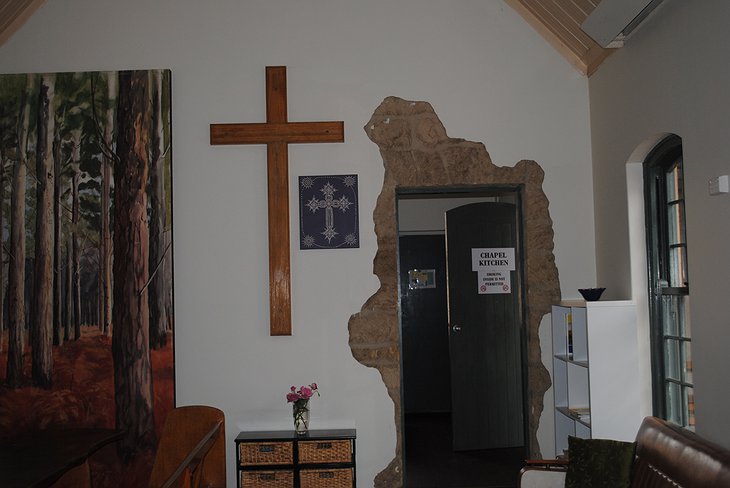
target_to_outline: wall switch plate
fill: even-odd
[[[730,190],[729,178],[728,175],[722,175],[717,177],[709,179],[709,194],[715,196],[713,195],[727,194]]]

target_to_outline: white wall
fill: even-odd
[[[241,429],[291,429],[291,412],[283,397],[289,386],[318,381],[323,395],[313,403],[313,427],[354,427],[358,429],[358,485],[366,488],[393,457],[396,442],[392,406],[378,373],[353,361],[348,345],[347,320],[379,286],[371,271],[376,244],[371,215],[382,183],[382,159],[362,129],[379,103],[389,95],[431,102],[451,135],[484,142],[497,165],[512,165],[521,159],[536,159],[546,171],[545,187],[556,232],[556,256],[565,295],[577,296],[576,288],[595,284],[587,82],[510,8],[498,1],[379,0],[363,1],[346,0],[154,1],[69,0],[47,3],[0,50],[0,72],[107,70],[142,68],[171,68],[173,75],[174,230],[177,400],[179,405],[201,403],[216,405],[226,412],[230,486],[235,486],[233,439]],[[290,147],[291,216],[297,216],[295,177],[307,174],[359,174],[361,247],[354,250],[298,251],[296,217],[292,219],[293,337],[268,337],[266,198],[265,147],[210,147],[208,140],[209,123],[265,121],[264,68],[268,65],[288,66],[289,121],[345,120],[346,143]]]
[[[688,256],[690,284],[697,432],[730,447],[730,425],[727,421],[727,407],[730,397],[726,374],[730,367],[730,356],[727,352],[730,336],[727,309],[727,295],[730,288],[730,254],[727,249],[730,238],[730,195],[708,196],[708,179],[730,173],[727,141],[730,134],[730,66],[727,62],[730,43],[730,3],[725,0],[705,0],[698,2],[667,0],[651,19],[630,39],[626,46],[607,60],[590,80],[590,96],[595,195],[597,263],[599,281],[621,295],[631,296],[631,279],[629,270],[625,164],[638,145],[660,133],[675,133],[682,137],[684,155]]]
[[[447,211],[460,206],[487,201],[497,201],[496,197],[471,197],[449,198],[437,198],[425,196],[417,198],[398,199],[398,225],[399,235],[416,234],[445,234],[446,220],[445,215]]]

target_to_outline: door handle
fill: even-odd
[[[460,325],[456,324],[451,327],[451,328],[453,332],[459,332],[463,329],[462,328]]]

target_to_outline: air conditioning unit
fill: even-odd
[[[582,30],[604,48],[615,48],[622,47],[625,41],[655,10],[664,0],[602,0],[599,4],[581,25]]]

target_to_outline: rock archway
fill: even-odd
[[[553,229],[548,210],[548,201],[542,189],[544,173],[536,162],[522,160],[513,167],[498,167],[493,164],[483,144],[448,137],[445,129],[430,104],[389,97],[382,102],[364,128],[369,138],[379,146],[385,169],[383,186],[374,211],[374,221],[378,247],[374,262],[374,271],[380,282],[380,287],[349,320],[349,341],[353,356],[364,365],[378,369],[394,404],[394,419],[398,439],[394,459],[375,479],[376,488],[402,487],[403,460],[402,456],[399,327],[398,306],[396,188],[416,188],[483,187],[487,185],[520,185],[522,190],[522,206],[525,258],[527,353],[527,379],[528,425],[530,456],[537,457],[540,451],[536,435],[543,404],[543,397],[550,385],[550,376],[542,362],[538,331],[540,321],[560,297],[559,279],[553,253]]]

